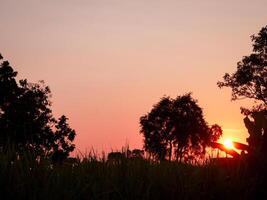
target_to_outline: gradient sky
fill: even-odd
[[[227,72],[235,72],[236,64],[242,57],[251,53],[251,43],[250,36],[258,32],[260,28],[267,24],[267,0],[226,0],[222,1],[214,0],[97,0],[0,0],[0,51],[3,55],[19,73],[19,78],[26,78],[33,83],[43,79],[52,91],[53,111],[56,117],[64,113],[69,117],[71,126],[77,131],[76,143],[77,149],[83,152],[93,147],[98,152],[119,149],[127,143],[133,148],[142,148],[142,138],[139,133],[139,119],[141,115],[146,114],[163,95],[174,97],[191,91],[203,109],[206,119],[210,124],[217,123],[223,127],[225,136],[243,142],[248,135],[243,124],[243,118],[238,107],[248,105],[248,101],[230,102],[230,89],[219,89],[215,84]]]

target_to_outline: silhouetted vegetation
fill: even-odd
[[[238,62],[237,67],[237,71],[231,75],[225,74],[223,82],[218,82],[218,87],[230,87],[232,90],[232,100],[247,98],[254,99],[255,105],[251,108],[241,108],[241,113],[245,115],[244,122],[245,125],[248,130],[249,136],[247,139],[248,145],[248,153],[245,158],[247,158],[246,161],[249,166],[248,174],[254,179],[254,186],[258,192],[266,195],[267,165],[267,160],[266,156],[267,150],[267,26],[264,26],[257,35],[252,35],[253,47],[253,52],[251,55],[243,57],[242,61]],[[255,199],[260,197],[254,197]]]
[[[225,146],[216,142],[222,134],[222,128],[216,124],[211,126],[205,121],[202,110],[190,93],[176,98],[164,97],[154,106],[150,112],[140,118],[141,132],[144,138],[144,150],[136,149],[131,151],[127,148],[122,151],[111,152],[107,155],[99,156],[91,153],[87,156],[74,158],[68,157],[75,147],[73,143],[76,133],[69,125],[65,115],[56,120],[52,114],[50,97],[51,93],[49,87],[42,82],[36,83],[30,83],[25,79],[16,81],[17,72],[4,60],[0,65],[0,194],[1,199],[153,199],[262,199],[267,199],[266,187],[267,183],[267,161],[266,157],[267,147],[267,25],[260,30],[258,35],[252,36],[253,46],[253,53],[243,58],[237,65],[237,71],[232,74],[225,74],[224,80],[218,83],[218,87],[230,87],[232,91],[232,100],[243,98],[253,99],[260,103],[249,109],[241,108],[241,112],[245,115],[244,122],[249,134],[247,141],[249,146],[236,142],[235,146],[244,151],[240,155],[236,150],[229,149],[225,152],[233,156],[233,158],[204,159],[204,163],[192,162],[205,154],[206,147],[210,146],[224,150]],[[4,59],[0,53],[0,60]]]
[[[266,160],[265,156],[267,152],[267,110],[265,109],[266,110],[248,111],[247,109],[246,116],[244,119],[244,123],[248,131],[249,135],[250,136],[246,139],[249,145],[249,153],[253,156],[260,156],[260,157],[265,159]]]
[[[55,165],[48,160],[46,162],[38,163],[25,151],[24,159],[10,162],[7,154],[0,153],[0,185],[1,199],[89,199],[91,200],[96,199],[100,200],[111,199],[148,199],[159,200],[166,199],[170,200],[179,199],[214,199],[218,200],[223,199],[263,199],[267,196],[264,188],[259,188],[255,177],[249,176],[249,171],[245,162],[237,162],[236,164],[223,162],[224,165],[220,165],[208,163],[202,166],[196,166],[174,162],[152,162],[142,159],[124,159],[114,164],[106,161],[104,157],[100,158],[94,155],[89,156],[59,165]],[[260,184],[264,185],[267,181],[264,181]]]
[[[223,82],[218,82],[218,87],[230,87],[232,90],[232,100],[243,98],[250,98],[255,100],[257,104],[249,109],[245,108],[241,108],[241,112],[245,115],[244,122],[250,136],[246,139],[249,145],[249,153],[251,157],[257,157],[262,160],[267,160],[265,159],[267,151],[267,25],[260,30],[259,34],[251,36],[253,43],[253,53],[248,56],[243,57],[242,61],[237,63],[237,71],[231,75],[227,73],[225,74]],[[255,162],[255,159],[252,160]]]
[[[250,98],[261,101],[266,107],[267,103],[267,26],[264,26],[257,35],[252,35],[253,47],[253,53],[248,56],[244,56],[242,60],[237,63],[237,71],[231,75],[227,73],[224,76],[224,81],[218,83],[218,87],[230,87],[232,90],[232,101],[241,98]]]
[[[183,96],[178,96],[177,98],[173,99],[169,97],[163,97],[160,102],[153,106],[152,110],[148,114],[141,117],[140,119],[141,129],[141,133],[144,137],[144,149],[153,155],[156,159],[163,160],[168,156],[169,162],[174,157],[176,161],[182,161],[187,162],[197,158],[205,153],[206,146],[211,142],[218,140],[222,134],[222,130],[217,124],[210,127],[204,119],[202,109],[198,106],[197,101],[192,98],[190,93]]]
[[[30,83],[25,79],[16,81],[17,72],[10,66],[8,61],[3,61],[0,65],[0,149],[3,153],[11,147],[16,151],[16,157],[23,152],[26,151],[32,152],[36,157],[50,157],[55,161],[61,161],[68,156],[70,152],[74,150],[74,145],[72,142],[76,135],[74,130],[70,128],[67,122],[67,118],[63,115],[57,121],[52,114],[50,97],[51,93],[49,87],[45,85],[43,81],[36,83]],[[0,59],[4,59],[1,55]]]

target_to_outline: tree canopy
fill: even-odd
[[[249,154],[253,157],[257,157],[260,161],[265,160],[267,149],[267,81],[267,25],[261,29],[257,35],[251,36],[253,44],[253,52],[248,56],[243,57],[241,61],[237,63],[237,71],[230,76],[227,72],[224,76],[224,81],[217,83],[219,87],[230,87],[232,90],[232,100],[236,100],[242,98],[248,98],[253,99],[261,103],[258,103],[251,108],[241,108],[241,113],[245,115],[244,122],[245,125],[248,130],[249,136],[247,139],[249,146]]]
[[[155,104],[150,112],[140,118],[141,131],[140,132],[144,138],[144,149],[160,160],[164,160],[167,156],[169,160],[174,159],[178,161],[189,161],[205,153],[205,148],[210,142],[218,140],[222,133],[220,126],[216,125],[209,127],[204,118],[202,110],[198,105],[196,100],[192,98],[190,93],[182,96],[178,96],[174,99],[168,97],[164,97],[156,104]]]
[[[232,100],[243,98],[249,98],[254,99],[260,101],[263,105],[267,106],[267,25],[260,30],[260,32],[256,35],[251,36],[253,44],[253,52],[248,56],[244,56],[241,61],[237,62],[237,71],[232,74],[226,73],[223,78],[224,80],[217,83],[219,87],[230,87],[232,90]]]
[[[51,100],[50,102],[51,92],[49,87],[45,85],[43,81],[36,83],[30,83],[25,79],[16,81],[17,72],[10,66],[8,61],[3,61],[0,65],[0,147],[2,151],[11,146],[15,147],[16,151],[19,152],[26,150],[30,151],[39,156],[50,156],[56,159],[67,157],[71,151],[73,151],[75,147],[73,143],[76,134],[74,130],[70,128],[67,122],[68,118],[63,115],[57,120],[53,117],[51,107]],[[3,58],[0,54],[0,59],[4,59]]]

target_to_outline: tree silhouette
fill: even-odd
[[[164,160],[166,156],[167,152],[167,146],[169,149],[169,159],[171,159],[172,150],[174,139],[173,130],[173,125],[171,124],[170,117],[172,113],[172,100],[168,97],[163,97],[158,104],[154,105],[154,106],[150,113],[141,117],[140,120],[141,128],[141,132],[144,137],[144,148],[155,156],[160,160]]]
[[[237,63],[237,71],[231,75],[226,73],[223,78],[225,80],[217,83],[219,87],[230,87],[232,90],[232,100],[243,98],[250,98],[261,101],[267,107],[267,25],[260,30],[260,32],[256,35],[251,36],[253,43],[253,53],[248,56],[243,57],[241,61]]]
[[[50,102],[51,92],[49,87],[45,85],[43,81],[36,83],[29,83],[26,79],[22,80],[16,81],[17,72],[14,71],[7,61],[3,61],[0,66],[0,147],[3,152],[11,145],[15,147],[17,154],[25,150],[33,152],[37,156],[43,156],[56,158],[60,154],[62,158],[66,158],[70,152],[74,150],[74,145],[72,142],[75,136],[75,131],[69,127],[66,116],[60,117],[58,121],[53,117],[51,109],[51,100]],[[0,56],[1,60],[4,57]]]
[[[71,152],[75,149],[75,145],[73,144],[72,143],[74,139],[76,134],[74,130],[70,128],[67,122],[68,118],[64,115],[59,118],[57,123],[55,127],[56,127],[56,130],[54,134],[53,135],[54,140],[52,144],[52,150],[51,152],[53,161],[57,161],[62,162],[69,154],[69,152]]]
[[[173,99],[169,97],[163,97],[160,102],[153,106],[152,110],[148,114],[140,117],[141,133],[144,137],[144,146],[145,150],[151,153],[156,159],[163,160],[167,157],[171,161],[173,157],[178,161],[190,161],[205,153],[205,148],[210,142],[215,141],[221,136],[222,132],[221,128],[217,124],[209,127],[204,119],[202,109],[198,106],[197,101],[192,98],[190,93]]]
[[[250,109],[241,108],[241,113],[245,115],[244,122],[245,125],[248,130],[249,136],[247,139],[249,146],[249,154],[253,157],[264,158],[267,151],[267,25],[260,30],[260,32],[256,35],[251,36],[253,44],[253,53],[248,56],[243,57],[242,61],[237,63],[237,71],[231,75],[227,73],[225,74],[223,82],[219,82],[217,83],[219,87],[230,87],[232,90],[232,100],[236,100],[242,98],[249,98],[261,102]]]

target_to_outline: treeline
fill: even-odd
[[[75,131],[69,126],[67,117],[63,115],[57,119],[53,116],[51,108],[51,92],[48,86],[45,85],[43,81],[36,83],[30,83],[27,79],[17,80],[17,73],[10,65],[8,61],[3,61],[0,65],[0,153],[8,152],[11,147],[14,151],[14,158],[18,158],[22,156],[25,151],[31,152],[37,160],[50,158],[53,162],[63,162],[75,148],[74,141],[76,135]],[[201,107],[198,105],[197,100],[193,98],[191,93],[186,94],[175,97],[177,98],[164,97],[157,103],[153,107],[150,112],[144,115],[140,118],[140,132],[144,139],[144,150],[150,155],[153,160],[159,161],[170,160],[168,161],[189,162],[205,156],[205,148],[215,141],[219,139],[222,134],[222,129],[218,124],[210,125],[205,121]],[[223,80],[218,82],[218,87],[229,87],[232,91],[232,100],[247,98],[255,100],[256,104],[253,108],[241,108],[241,112],[245,115],[244,122],[248,130],[249,134],[248,142],[249,148],[248,152],[255,161],[263,159],[267,149],[267,47],[267,26],[264,26],[257,35],[252,35],[253,51],[250,55],[243,57],[241,61],[237,63],[237,71],[231,74],[225,73]],[[2,54],[0,60],[3,60]]]

